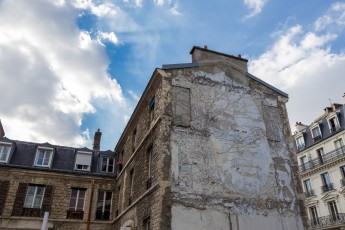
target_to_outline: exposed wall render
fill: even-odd
[[[281,114],[280,102],[276,95],[270,94],[254,88],[250,88],[250,79],[243,76],[238,82],[239,74],[235,77],[228,71],[215,68],[205,71],[201,68],[196,71],[175,71],[172,82],[172,86],[185,88],[190,90],[190,128],[174,123],[171,136],[172,171],[172,191],[174,203],[172,211],[172,229],[182,229],[173,226],[188,226],[188,229],[208,229],[207,218],[202,218],[200,225],[194,225],[192,220],[182,225],[176,215],[184,215],[188,213],[197,217],[202,217],[206,212],[216,213],[214,218],[221,222],[218,229],[243,229],[251,229],[247,226],[255,226],[255,221],[268,221],[267,225],[263,224],[260,229],[274,229],[268,226],[280,225],[275,229],[303,229],[296,205],[296,196],[292,179],[290,155],[287,146]],[[231,219],[237,216],[237,221],[235,225],[224,217],[224,213],[229,213]],[[230,225],[226,227],[226,220]]]

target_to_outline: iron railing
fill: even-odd
[[[345,156],[345,146],[343,146],[341,147],[336,149],[323,155],[321,158],[316,158],[312,159],[305,163],[299,166],[299,170],[300,172],[304,172],[314,168],[319,167],[319,166],[333,161]]]
[[[310,197],[315,196],[314,190],[312,189],[310,190],[305,192],[305,194],[307,198]]]
[[[312,229],[319,229],[326,228],[339,225],[345,224],[345,213],[338,213],[340,214],[326,216],[320,217],[309,222]]]
[[[313,137],[313,142],[316,142],[322,139],[322,138],[321,134],[318,135]]]
[[[322,193],[334,190],[333,184],[331,183],[327,184],[323,184],[325,185],[321,186],[321,191]]]

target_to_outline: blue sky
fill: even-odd
[[[14,139],[71,146],[92,146],[93,133],[99,128],[103,131],[101,149],[113,149],[127,121],[155,68],[165,64],[191,62],[189,52],[193,45],[202,46],[207,45],[209,49],[235,55],[239,54],[248,59],[249,72],[290,94],[288,109],[291,124],[300,121],[309,124],[332,102],[344,103],[342,96],[344,92],[345,42],[344,34],[345,20],[345,1],[308,0],[302,1],[292,0],[288,2],[281,0],[219,0],[215,1],[147,0],[123,0],[113,1],[99,0],[95,1],[87,0],[54,1],[42,0],[29,1],[25,0],[0,0],[0,93],[0,115],[7,137]]]

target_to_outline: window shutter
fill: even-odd
[[[19,183],[19,184],[15,200],[13,207],[12,214],[12,216],[21,216],[24,202],[25,200],[26,192],[28,184],[26,183]]]
[[[47,185],[45,188],[45,192],[43,201],[42,205],[42,209],[41,214],[43,217],[44,213],[45,212],[50,212],[51,210],[51,206],[53,194],[53,186],[51,185]]]
[[[7,195],[9,188],[9,181],[0,181],[0,215],[2,215],[4,207],[5,207],[5,203],[7,196]]]

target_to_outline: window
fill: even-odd
[[[318,159],[320,164],[323,164],[324,162],[323,155],[324,157],[324,152],[323,148],[319,148],[321,149],[317,149],[316,151]]]
[[[330,131],[330,133],[332,133],[337,132],[340,128],[339,122],[338,121],[337,116],[335,116],[333,117],[329,119],[328,118],[328,123]]]
[[[322,138],[321,133],[319,126],[316,127],[311,130],[312,132],[313,141],[315,142],[320,140]]]
[[[134,153],[136,146],[135,147],[136,141],[136,139],[137,129],[135,128],[132,133],[132,147],[133,153]]]
[[[29,185],[27,190],[24,204],[24,208],[35,208],[40,209],[42,204],[44,192],[44,186],[36,185]]]
[[[321,174],[322,184],[323,182],[322,191],[323,192],[325,192],[333,190],[333,186],[330,180],[328,172]]]
[[[151,222],[150,217],[146,217],[148,218],[145,218],[143,222],[144,228],[144,230],[151,230],[152,229],[151,226]]]
[[[339,220],[339,215],[335,201],[332,201],[328,203],[329,210],[332,217],[333,221],[335,221]]]
[[[147,155],[147,165],[148,175],[148,179],[146,183],[146,186],[148,190],[151,187],[152,183],[152,178],[151,180],[152,174],[152,147],[153,146],[149,147]]]
[[[96,216],[96,220],[109,220],[110,218],[111,203],[112,197],[112,192],[108,191],[99,191],[98,195],[97,206]]]
[[[312,188],[310,179],[306,180],[305,179],[304,184],[306,192],[306,196],[309,197],[315,195],[313,194],[313,190]]]
[[[77,153],[75,167],[76,170],[89,171],[90,171],[91,165],[92,153],[90,152],[86,152],[78,151]]]
[[[316,206],[313,206],[309,208],[310,212],[311,219],[312,221],[312,226],[319,225],[319,220],[317,211]]]
[[[133,169],[130,171],[129,182],[130,183],[129,186],[130,195],[129,200],[129,205],[132,203],[133,193],[134,188],[133,190],[134,182],[134,171]]]
[[[5,143],[0,143],[0,162],[2,162],[7,163],[10,153],[11,148],[11,144]]]
[[[337,139],[339,140],[334,141],[335,148],[338,149],[342,148],[344,146],[343,141],[342,139]]]
[[[154,119],[154,115],[155,101],[155,97],[153,97],[149,105],[149,113],[150,123],[152,123]]]
[[[120,205],[121,193],[121,186],[119,185],[117,189],[118,193],[118,198],[117,202],[118,206],[118,211],[120,209]]]
[[[300,158],[300,160],[302,171],[304,171],[308,169],[307,165],[308,167],[308,161],[306,156],[304,156]]]
[[[69,205],[69,210],[72,211],[84,211],[85,197],[86,193],[86,189],[82,188],[72,188]]]
[[[299,151],[303,149],[304,149],[305,145],[304,141],[303,136],[300,136],[296,138],[296,142],[297,148]]]
[[[48,167],[50,167],[53,153],[53,149],[43,148],[38,148],[36,154],[35,162],[35,166]]]
[[[106,157],[102,157],[102,172],[114,173],[112,172],[114,172],[115,164],[115,159],[113,158]]]

